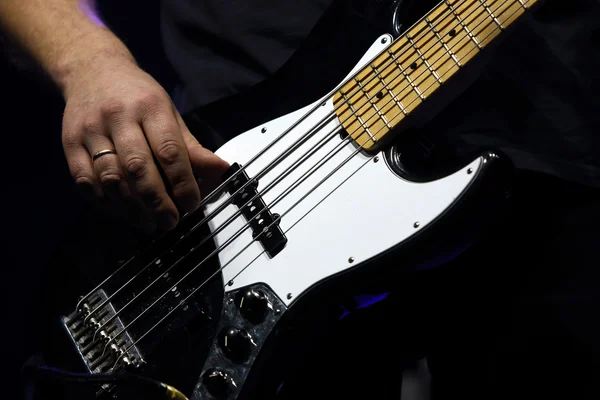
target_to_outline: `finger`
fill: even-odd
[[[126,219],[132,224],[133,228],[144,234],[148,234],[152,233],[156,230],[157,226],[152,217],[152,216],[147,208],[143,203],[140,196],[131,187],[130,192],[130,196],[124,198],[121,204],[122,209]]]
[[[153,217],[160,228],[164,230],[171,230],[178,222],[179,214],[175,205],[169,197],[164,184],[157,168],[153,161],[152,154],[145,137],[138,123],[133,121],[129,123],[124,122],[111,124],[111,135],[117,151],[124,174],[132,190],[138,195],[142,203]]]
[[[168,183],[174,200],[179,210],[185,213],[195,210],[198,206],[200,201],[200,192],[192,170],[179,125],[172,111],[171,104],[166,102],[152,112],[147,112],[142,121],[142,126],[154,155],[160,165]]]
[[[104,190],[108,195],[111,200],[110,208],[114,209],[121,219],[126,221],[132,225],[134,229],[138,230],[145,234],[148,234],[154,231],[156,227],[140,199],[129,187],[128,182],[123,173],[118,154],[102,153],[106,150],[115,150],[115,146],[111,138],[106,136],[97,134],[93,135],[85,135],[84,141],[91,157],[96,176]]]
[[[79,138],[81,137],[74,131],[71,132],[66,129],[63,135],[63,146],[70,173],[73,178],[78,189],[84,196],[89,198],[94,196],[103,197],[103,191],[95,175],[91,158],[87,150]]]
[[[222,182],[222,175],[229,169],[230,164],[216,155],[211,151],[203,147],[191,133],[181,117],[178,113],[176,115],[183,137],[185,144],[187,148],[189,157],[195,176],[199,179],[206,180],[212,183],[218,183]]]
[[[84,142],[89,154],[92,159],[92,164],[97,178],[105,193],[107,193],[111,199],[116,200],[123,195],[120,192],[125,191],[128,195],[128,189],[123,176],[118,156],[116,153],[105,153],[105,151],[115,151],[115,146],[110,138],[102,134],[91,134],[87,133],[84,138]]]

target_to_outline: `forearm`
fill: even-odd
[[[94,0],[0,0],[0,25],[26,51],[37,61],[64,94],[68,91],[70,86],[75,85],[80,74],[89,73],[90,67],[110,58],[116,58],[134,62],[133,58],[125,46],[100,20],[94,10]]]

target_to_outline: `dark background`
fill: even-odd
[[[0,158],[1,181],[2,241],[0,302],[2,317],[2,383],[11,383],[9,392],[2,392],[2,399],[20,398],[15,383],[19,381],[19,371],[26,358],[37,350],[37,337],[44,334],[43,327],[36,325],[37,304],[44,301],[39,295],[41,271],[59,243],[66,229],[81,209],[84,200],[76,192],[67,168],[61,143],[61,127],[64,102],[59,92],[39,75],[10,48],[3,42],[0,47],[0,131],[2,154]],[[101,0],[99,5],[107,23],[127,44],[142,67],[156,78],[168,90],[172,89],[174,76],[164,57],[159,30],[159,0],[130,0],[125,2],[116,0]]]
[[[8,392],[2,390],[2,399],[18,398],[19,371],[22,364],[37,348],[37,338],[44,334],[43,326],[37,325],[37,305],[45,301],[39,295],[40,273],[69,226],[83,205],[83,201],[75,191],[66,164],[60,140],[62,115],[64,104],[58,92],[21,63],[13,62],[14,53],[0,46],[0,94],[2,101],[0,116],[2,191],[0,207],[3,212],[1,301],[2,323],[2,383],[10,383]],[[526,354],[523,349],[536,344],[537,351],[519,359],[523,380],[529,377],[531,361],[537,359],[548,365],[549,370],[559,363],[574,375],[586,370],[580,379],[586,380],[591,370],[597,378],[596,370],[587,367],[591,359],[587,346],[579,350],[568,347],[588,341],[595,343],[600,328],[582,327],[587,337],[578,341],[557,341],[563,332],[554,325],[538,323],[549,312],[570,316],[573,320],[592,325],[597,320],[586,315],[597,315],[596,303],[587,300],[597,295],[593,284],[597,281],[595,259],[587,259],[587,273],[578,273],[578,282],[589,282],[588,289],[575,296],[575,278],[565,283],[561,296],[539,295],[529,287],[525,298],[508,309],[518,321],[512,326],[525,331],[528,326],[530,334],[519,336],[518,349],[512,350],[515,340],[502,344],[506,354]],[[143,68],[150,73],[169,91],[173,88],[174,74],[165,60],[159,33],[159,0],[100,0],[103,14],[108,24],[127,44]],[[536,238],[525,230],[522,236],[529,246],[534,238],[538,243],[533,248],[553,248],[553,253],[547,252],[530,275],[530,281],[542,288],[541,277],[563,281],[566,276],[564,269],[572,269],[597,247],[596,237],[580,228],[580,235],[571,237],[565,246],[567,250],[558,251],[555,243],[545,243],[543,238]],[[552,226],[555,232],[567,232],[582,221],[600,221],[597,216],[591,220],[592,201],[586,208],[576,209],[577,201],[563,203],[551,181],[546,192],[540,191],[523,209],[520,221],[527,221],[518,229],[529,228],[533,233],[535,224],[546,227],[547,216],[564,209],[580,216],[572,216],[572,225],[556,223]],[[543,371],[543,381],[559,384],[562,372]],[[477,303],[466,297],[463,303],[476,309],[481,297],[476,297]],[[560,192],[571,197],[577,191],[568,186]],[[461,347],[454,342],[445,346],[460,351]],[[563,265],[549,274],[550,267],[557,264]],[[584,362],[576,354],[583,354],[590,359]],[[508,292],[513,288],[503,287],[501,291]],[[564,362],[558,361],[562,350]],[[550,308],[545,304],[561,304]],[[465,356],[459,353],[456,362]],[[568,321],[565,326],[574,325]]]

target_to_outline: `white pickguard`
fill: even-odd
[[[260,282],[269,285],[285,304],[289,305],[296,297],[321,280],[369,259],[409,238],[445,211],[475,178],[484,161],[481,157],[476,159],[459,171],[442,179],[427,183],[415,183],[401,179],[392,173],[380,153],[378,161],[359,153],[296,205],[292,206],[315,187],[331,172],[355,152],[355,146],[348,144],[305,181],[270,209],[274,213],[282,215],[280,226],[288,238],[287,246],[273,258],[268,257],[260,243],[255,242],[243,250],[252,240],[250,228],[219,252],[224,281],[234,283],[226,286],[226,291]],[[215,153],[230,163],[236,162],[243,165],[315,106],[325,100],[321,99],[313,104],[244,133],[224,145]],[[249,176],[253,177],[325,116],[333,111],[333,102],[328,101],[246,169]],[[342,139],[338,135],[300,167],[262,196],[268,206],[340,143]],[[339,121],[335,119],[300,148],[259,180],[259,192],[339,125]],[[349,75],[353,75],[390,43],[391,36],[386,35],[379,38]],[[247,224],[241,215],[214,238],[218,248]],[[213,232],[238,210],[237,206],[230,205],[210,221],[210,228]],[[205,206],[207,215],[227,199],[228,194]]]

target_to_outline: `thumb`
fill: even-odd
[[[202,180],[215,184],[221,183],[224,174],[230,166],[230,164],[216,155],[211,151],[203,147],[191,133],[181,119],[180,121],[181,131],[186,145],[191,165],[196,178]]]

